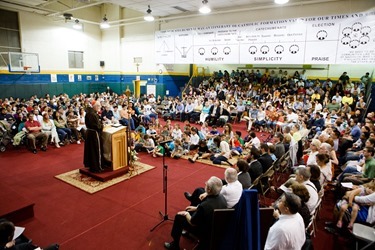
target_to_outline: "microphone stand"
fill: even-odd
[[[152,232],[165,221],[173,221],[173,219],[171,219],[168,217],[167,206],[168,205],[167,202],[168,189],[167,185],[168,181],[167,176],[168,171],[168,167],[165,163],[165,159],[166,143],[171,142],[169,141],[163,141],[165,142],[160,142],[160,144],[163,148],[164,150],[162,158],[163,170],[163,184],[164,202],[164,213],[160,211],[159,210],[159,214],[162,216],[162,220],[151,229],[150,228],[150,232]]]

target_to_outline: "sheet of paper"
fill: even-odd
[[[25,229],[26,228],[22,227],[15,226],[15,230],[13,238],[13,240],[20,236],[24,231]]]
[[[278,188],[287,193],[292,193],[292,190],[291,189],[286,187],[285,185],[282,185]]]
[[[356,165],[357,171],[362,172],[362,167],[360,165]]]
[[[341,184],[343,187],[352,189],[353,187],[353,183],[351,182],[342,182]]]

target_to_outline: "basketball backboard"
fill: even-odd
[[[9,72],[15,72],[34,73],[39,73],[40,71],[39,61],[39,57],[37,53],[33,53],[11,52],[7,52],[5,53],[1,53],[1,57],[3,61],[7,64]]]

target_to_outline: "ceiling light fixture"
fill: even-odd
[[[100,25],[101,30],[102,29],[106,29],[110,27],[110,23],[109,25],[108,20],[106,17],[106,15],[104,15],[104,17]]]
[[[289,0],[275,0],[273,1],[277,4],[285,4],[289,2]]]
[[[77,18],[74,22],[73,27],[74,29],[81,30],[82,28],[82,22],[81,24]]]
[[[152,22],[150,21],[154,21],[154,18],[152,14],[151,15],[152,11],[150,8],[150,5],[148,5],[148,8],[146,12],[147,12],[147,15],[144,16],[144,20],[147,21]]]
[[[203,14],[207,14],[211,12],[211,10],[208,4],[208,1],[207,0],[203,0],[202,3],[202,5],[200,9],[199,8],[199,12]]]

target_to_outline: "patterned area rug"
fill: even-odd
[[[144,163],[136,162],[136,171],[133,172],[131,176],[129,172],[122,176],[112,179],[108,181],[104,182],[99,181],[85,175],[79,173],[79,169],[73,170],[56,176],[54,177],[58,179],[84,191],[88,193],[92,194],[114,185],[123,181],[127,180],[150,170],[154,169],[155,167],[149,165]]]

